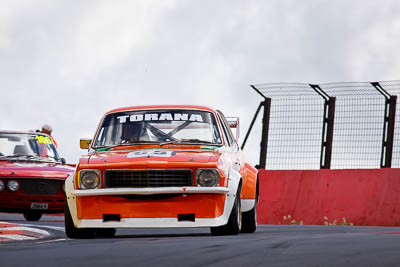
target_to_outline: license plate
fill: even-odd
[[[47,210],[48,208],[48,204],[46,203],[31,203],[30,209],[31,207],[31,209],[40,210]]]

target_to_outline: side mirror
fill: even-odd
[[[91,142],[91,139],[90,139],[82,138],[84,139],[80,139],[80,148],[83,149],[88,149]]]
[[[63,165],[67,163],[66,162],[65,158],[61,158],[61,162]]]
[[[226,119],[235,137],[237,142],[239,141],[239,117],[226,117]],[[233,130],[235,129],[236,131]]]

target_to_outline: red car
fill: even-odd
[[[66,164],[64,159],[59,157],[57,150],[50,137],[42,133],[28,132],[0,131],[0,212],[11,212],[22,213],[27,221],[36,221],[40,219],[43,213],[54,213],[63,212],[65,199],[64,184],[66,178],[73,172],[74,168]]]

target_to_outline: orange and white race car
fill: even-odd
[[[116,109],[106,113],[100,123],[93,139],[81,139],[80,148],[87,149],[89,154],[81,157],[74,174],[67,179],[65,185],[67,199],[65,210],[65,225],[66,233],[69,238],[90,238],[96,236],[114,236],[116,228],[149,227],[210,227],[212,235],[234,235],[240,232],[253,233],[257,226],[258,180],[257,170],[244,161],[243,155],[232,132],[230,127],[238,127],[239,119],[227,121],[222,112],[201,106],[173,105],[175,106],[142,106]]]

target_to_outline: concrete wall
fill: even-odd
[[[259,169],[260,187],[260,200],[258,208],[258,223],[263,224],[331,224],[344,224],[386,226],[400,226],[400,169],[374,169],[352,170],[289,170],[271,171]]]

